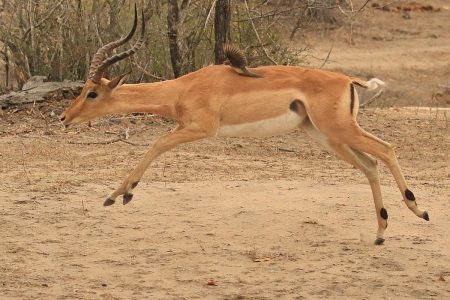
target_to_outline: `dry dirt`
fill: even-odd
[[[151,142],[174,126],[171,122],[152,116],[115,117],[98,121],[91,127],[82,125],[63,132],[52,112],[57,114],[69,103],[52,101],[36,107],[21,107],[9,109],[0,116],[0,221],[0,299],[9,299],[357,299],[450,299],[450,198],[448,110],[409,108],[368,108],[360,112],[360,123],[367,130],[397,146],[397,153],[407,181],[418,200],[418,205],[430,213],[430,223],[418,218],[406,208],[387,168],[380,163],[380,173],[385,206],[390,214],[385,246],[374,246],[376,220],[370,188],[361,173],[322,149],[300,131],[277,137],[258,139],[212,139],[183,146],[164,155],[153,164],[135,191],[134,199],[127,205],[102,206],[103,199],[120,184],[149,147],[141,145]],[[404,71],[394,63],[385,73],[400,79]],[[423,81],[409,74],[405,78],[416,92]],[[127,127],[130,144],[121,142],[106,143],[124,135]],[[430,57],[428,73],[432,74],[433,66],[445,73],[440,64]],[[346,51],[362,52],[369,61],[372,56],[361,45]],[[395,94],[386,91],[378,101],[393,101]],[[365,45],[380,42],[367,37]],[[444,83],[446,79],[436,70],[436,77]],[[432,13],[442,18],[448,11]],[[442,6],[443,1],[429,1]],[[328,49],[324,43],[317,48]]]
[[[450,107],[450,1],[446,0],[437,1],[433,0],[414,3],[427,3],[440,11],[414,11],[405,13],[396,11],[385,11],[369,8],[351,18],[341,17],[341,27],[336,30],[325,30],[318,34],[315,30],[297,34],[293,43],[300,46],[311,45],[312,49],[308,61],[312,67],[321,67],[330,50],[331,52],[326,63],[323,68],[365,78],[377,77],[389,84],[382,97],[377,98],[371,105],[378,106],[429,106]],[[405,7],[413,7],[412,1],[385,1],[371,1],[381,5],[397,2]],[[366,0],[353,1],[358,9]],[[362,94],[363,101],[370,99],[371,95]],[[350,32],[349,19],[353,25],[353,31]],[[449,88],[445,90],[443,86]]]

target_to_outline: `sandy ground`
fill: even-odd
[[[127,205],[101,206],[107,195],[116,188],[142,157],[151,142],[175,126],[171,122],[152,116],[114,117],[95,122],[92,127],[81,125],[63,133],[52,112],[58,114],[69,103],[52,101],[33,107],[10,108],[0,115],[0,299],[383,299],[450,299],[450,195],[448,110],[408,108],[383,109],[367,108],[360,112],[360,123],[367,130],[397,146],[397,153],[407,181],[418,200],[418,205],[430,213],[430,223],[418,218],[406,208],[391,176],[384,165],[379,164],[385,206],[390,214],[385,246],[375,246],[376,218],[369,186],[361,173],[322,149],[300,131],[266,139],[212,139],[182,146],[164,155],[153,164],[135,191],[134,200]],[[449,85],[449,10],[432,13],[411,13],[411,19],[405,19],[395,13],[377,13],[370,10],[362,18],[355,21],[355,44],[349,47],[345,40],[336,40],[328,68],[363,77],[377,76],[388,82],[390,87],[371,105],[409,105],[447,106],[446,94],[432,98],[442,84]],[[323,38],[307,37],[315,43],[316,56],[325,58],[330,46],[330,35]],[[127,129],[130,144],[118,141]],[[447,1],[428,1],[434,5],[444,7]],[[373,31],[361,30],[368,21]]]
[[[118,299],[293,299],[309,298],[406,299],[444,299],[450,297],[450,200],[448,156],[448,112],[417,109],[369,109],[361,112],[361,124],[372,132],[398,145],[398,155],[407,180],[418,199],[419,207],[429,210],[431,221],[427,222],[414,216],[405,206],[391,176],[384,166],[380,167],[385,206],[389,212],[386,246],[374,246],[376,220],[370,190],[363,175],[320,148],[300,131],[278,137],[263,139],[214,139],[183,146],[157,160],[137,189],[133,201],[127,205],[102,206],[103,200],[122,180],[145,151],[146,147],[121,143],[90,145],[71,144],[114,140],[129,126],[130,143],[146,143],[169,129],[171,124],[150,116],[133,119],[114,119],[61,132],[56,121],[37,119],[33,111],[10,112],[3,117],[0,157],[1,216],[2,224],[0,251],[0,293],[3,298]],[[217,286],[207,286],[208,280],[213,280]]]
[[[382,97],[377,98],[371,105],[378,106],[429,106],[450,107],[450,94],[444,90],[443,86],[450,87],[450,2],[446,0],[430,0],[415,3],[431,5],[440,11],[419,12],[383,11],[369,8],[355,15],[351,20],[354,31],[350,31],[349,18],[341,15],[339,19],[340,28],[336,30],[324,30],[319,34],[315,31],[307,31],[296,35],[292,44],[302,46],[311,45],[311,52],[307,60],[312,67],[322,67],[329,70],[338,71],[364,78],[378,77],[387,83],[388,87]],[[401,4],[406,8],[411,1],[385,1],[371,1],[383,5],[390,3],[395,3],[391,7]],[[362,101],[370,99],[372,95],[368,94],[362,94]],[[356,8],[361,7],[365,1],[354,1]],[[323,66],[323,61],[331,50],[327,62]]]

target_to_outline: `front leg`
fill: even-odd
[[[197,126],[189,126],[175,131],[159,138],[146,154],[141,161],[133,171],[125,180],[104,202],[104,206],[108,206],[114,204],[117,197],[123,194],[123,204],[127,204],[131,201],[133,196],[132,191],[137,185],[145,172],[153,160],[163,153],[176,147],[177,145],[202,139],[213,135],[211,130],[206,130]]]

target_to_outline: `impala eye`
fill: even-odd
[[[89,98],[93,99],[97,97],[99,95],[95,92],[92,91],[88,93],[87,98]]]

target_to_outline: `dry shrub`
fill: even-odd
[[[85,80],[91,58],[98,47],[125,34],[131,28],[134,0],[0,0],[0,38],[1,52],[4,60],[8,59],[12,70],[8,86],[15,80],[20,88],[31,75],[45,75],[51,80]],[[328,0],[306,1],[240,1],[234,0],[232,5],[231,40],[244,49],[252,65],[271,64],[295,64],[299,63],[298,52],[284,45],[282,32],[292,23],[292,19],[307,16],[325,21],[332,20],[327,7],[334,1]],[[148,19],[145,48],[124,63],[113,67],[109,75],[114,75],[125,70],[134,69],[132,81],[155,81],[174,77],[170,57],[168,39],[168,4],[164,1],[149,0],[143,1]],[[177,39],[180,50],[181,75],[187,73],[214,62],[214,0],[200,1],[191,1],[183,0],[180,5],[179,35]]]

